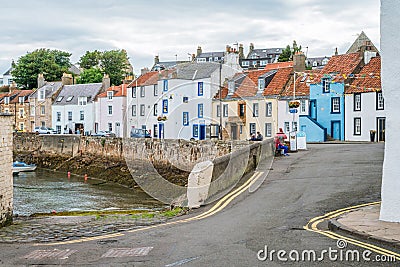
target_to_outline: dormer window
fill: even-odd
[[[322,78],[322,85],[323,93],[329,93],[330,91],[330,82],[331,82],[330,78],[326,77],[324,78]]]
[[[61,102],[63,98],[63,96],[59,96],[56,101],[57,102]]]
[[[114,99],[113,98],[113,91],[108,91],[107,94],[107,98],[110,100]]]
[[[7,96],[5,97],[4,98],[4,104],[8,105],[10,100],[11,99]]]
[[[46,90],[42,89],[40,91],[39,89],[38,95],[38,99],[39,101],[43,101],[45,98],[45,91]]]
[[[19,104],[23,104],[25,100],[25,97],[24,96],[20,96],[19,99]]]
[[[78,100],[78,105],[84,106],[87,105],[87,99],[89,98],[85,97],[79,97]]]
[[[259,91],[263,91],[265,87],[265,80],[263,78],[259,78],[258,81],[258,89]]]
[[[66,100],[66,102],[70,102],[73,98],[75,96],[69,96]]]
[[[317,61],[314,61],[312,65],[314,66],[312,67],[317,67],[318,65]]]

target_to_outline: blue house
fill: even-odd
[[[300,116],[300,129],[306,133],[307,138],[307,142],[323,142],[328,139],[345,140],[345,103],[344,99],[345,85],[354,73],[358,73],[362,66],[362,57],[359,52],[355,53],[340,55],[334,55],[321,72],[310,82],[310,96],[309,115]]]

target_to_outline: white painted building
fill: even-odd
[[[349,141],[385,141],[385,132],[386,116],[385,105],[381,88],[380,74],[381,62],[381,58],[378,56],[372,58],[363,68],[352,84],[346,88],[345,101],[345,138]],[[368,61],[371,58],[365,57]],[[371,132],[373,132],[372,136],[371,138]]]
[[[119,86],[111,86],[105,91],[99,94],[94,102],[95,108],[95,117],[94,132],[103,131],[109,131],[114,133],[118,137],[127,137],[126,117],[127,97],[127,84],[123,84]]]

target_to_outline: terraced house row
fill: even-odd
[[[225,52],[203,52],[200,47],[190,62],[161,62],[156,56],[153,68],[143,69],[141,75],[128,84],[111,87],[109,77],[105,75],[102,83],[86,84],[73,84],[71,75],[65,74],[61,81],[47,82],[40,73],[38,79],[39,88],[33,91],[16,90],[0,95],[1,112],[15,113],[15,129],[23,131],[34,131],[36,126],[52,127],[59,133],[80,133],[91,134],[101,131],[113,132],[119,137],[130,137],[131,129],[144,129],[154,138],[183,139],[201,140],[215,138],[238,140],[245,140],[259,131],[265,138],[273,138],[281,128],[285,133],[303,131],[308,142],[323,142],[328,140],[385,141],[385,118],[384,101],[380,80],[380,53],[365,35],[361,34],[345,54],[317,58],[313,61],[300,52],[293,54],[293,61],[285,62],[277,62],[277,49],[251,49],[248,59],[244,59],[242,46],[237,50],[227,46]],[[265,56],[265,60],[258,59]]]

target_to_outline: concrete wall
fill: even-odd
[[[12,159],[13,137],[12,132],[13,116],[7,115],[0,115],[0,131],[1,135],[0,146],[0,227],[8,224],[12,222],[13,188],[12,165]]]
[[[382,78],[382,85],[385,102],[386,118],[386,142],[383,168],[382,191],[382,199],[380,219],[385,221],[400,222],[400,178],[400,167],[399,160],[400,142],[398,138],[398,132],[400,128],[400,106],[398,102],[400,98],[400,90],[398,90],[398,82],[400,75],[400,69],[397,67],[400,60],[400,51],[397,46],[400,42],[400,34],[398,30],[398,25],[400,25],[400,2],[396,0],[381,0],[381,32]]]

